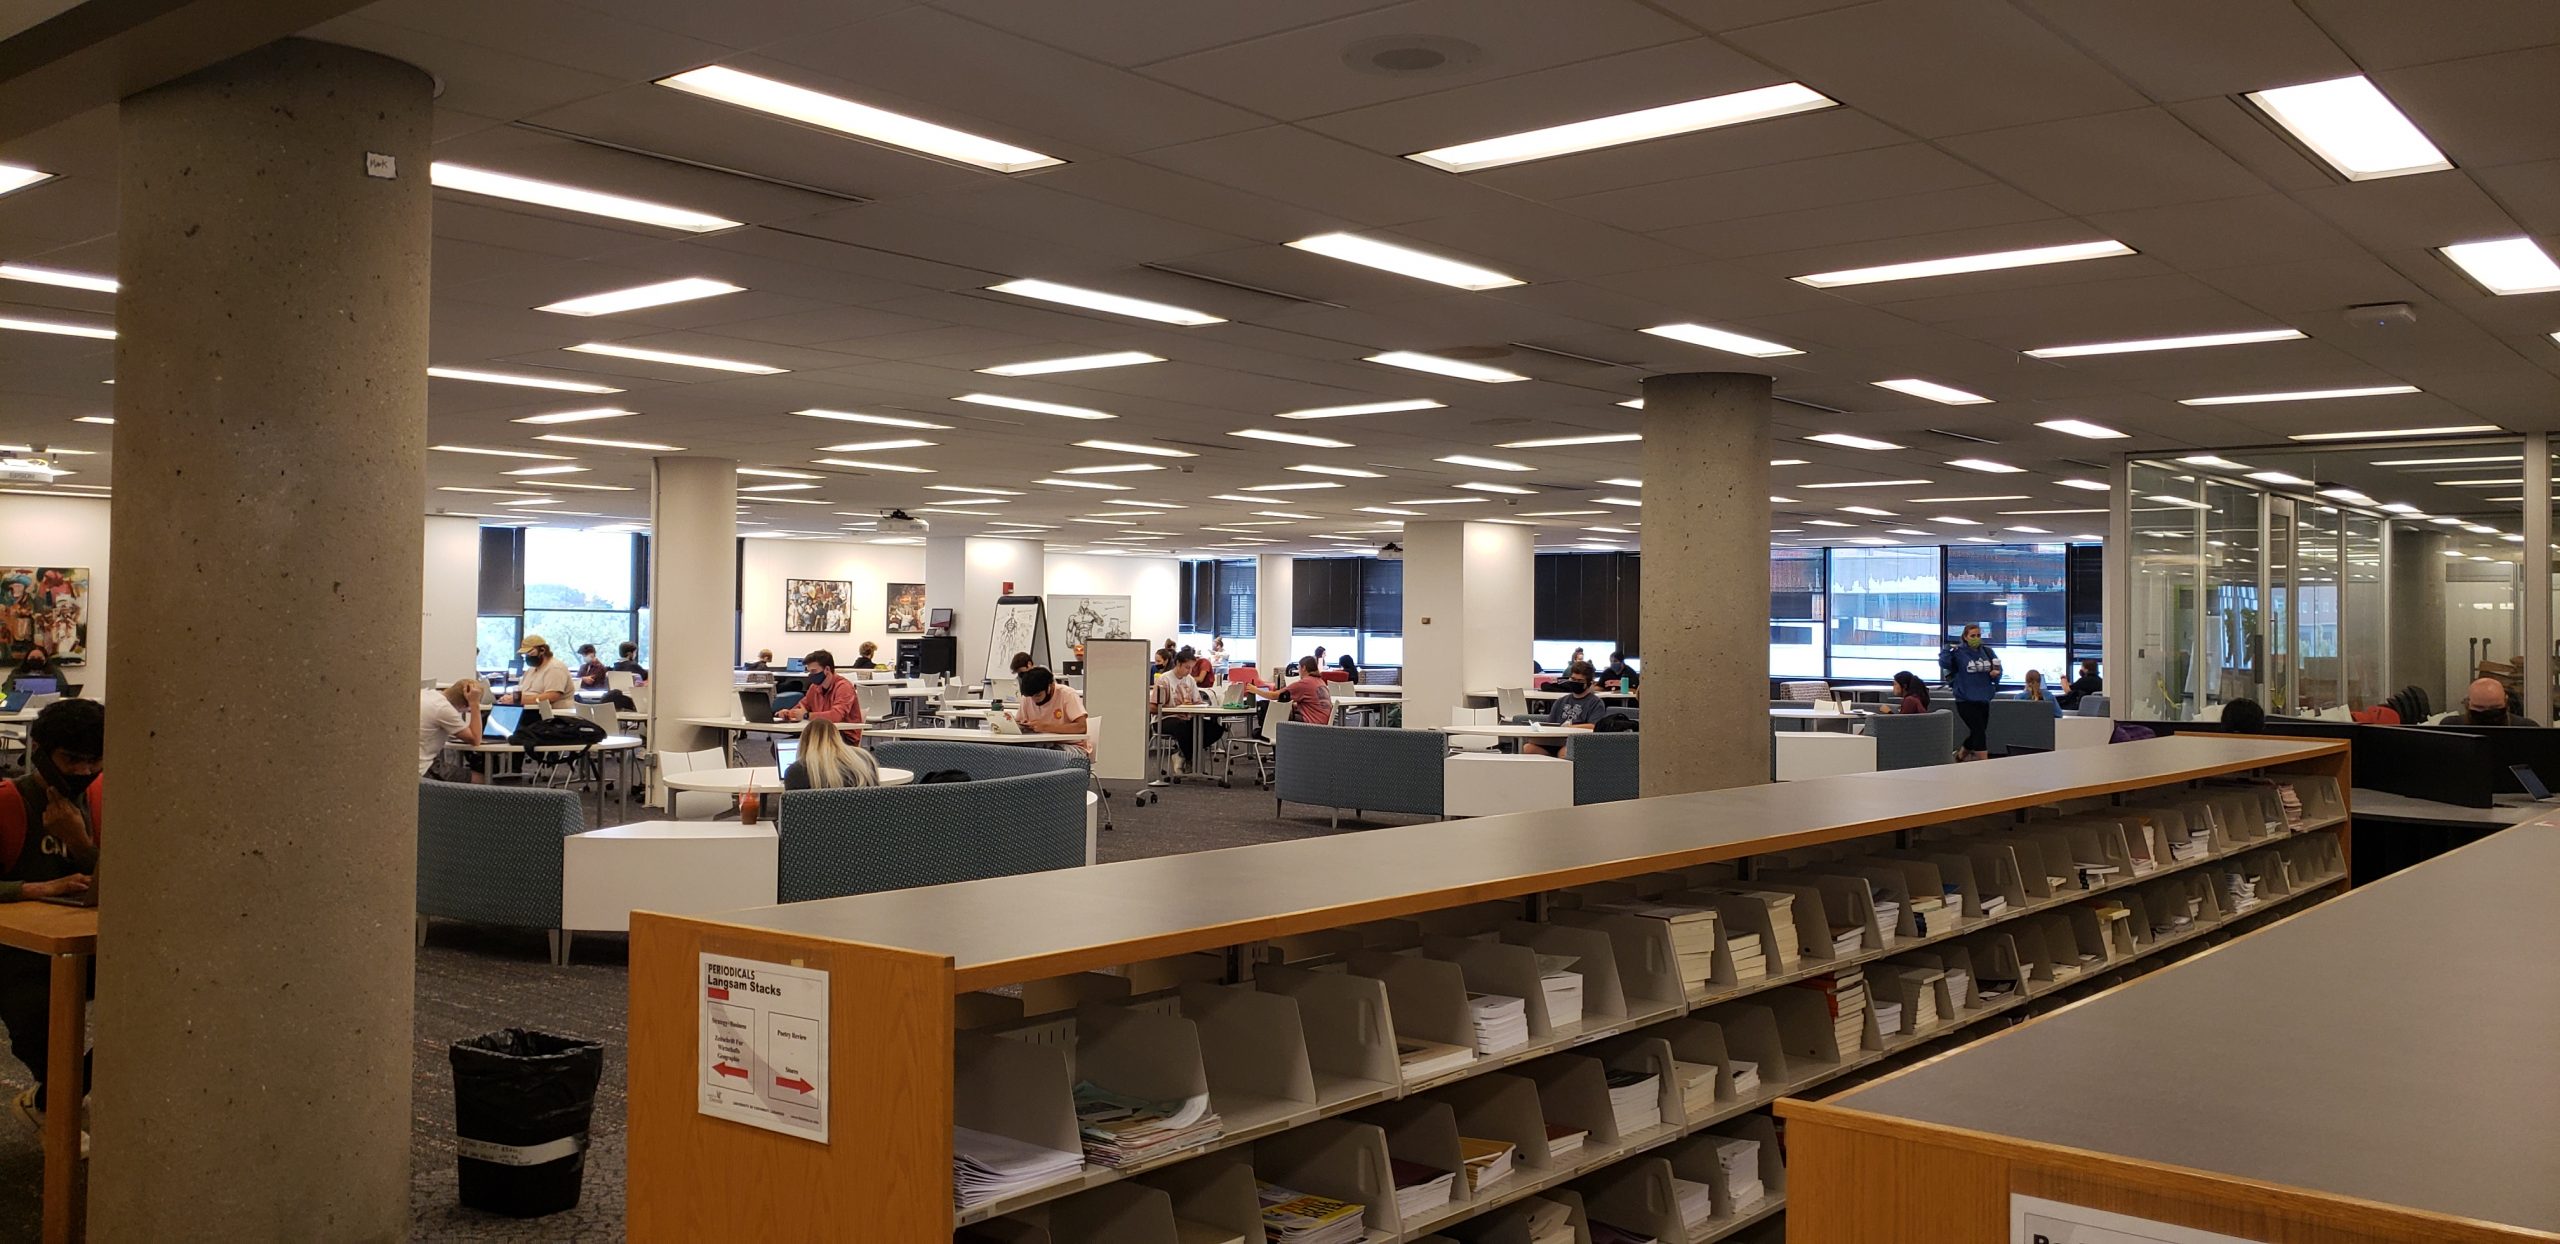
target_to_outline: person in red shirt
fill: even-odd
[[[38,715],[28,734],[34,772],[0,785],[0,902],[77,898],[91,891],[103,827],[103,708],[95,701],[73,699],[54,702]],[[11,1102],[16,1114],[42,1129],[50,1041],[51,963],[45,956],[24,950],[0,949],[0,1025],[5,1025],[11,1049],[38,1082]],[[73,1093],[73,1110],[86,1087]]]
[[[803,658],[808,687],[799,702],[790,708],[775,711],[775,719],[783,721],[825,720],[834,723],[858,741],[864,719],[856,687],[838,673],[831,652],[817,649]]]
[[[1298,663],[1298,678],[1276,691],[1256,688],[1254,693],[1268,698],[1280,698],[1290,701],[1294,708],[1294,720],[1311,724],[1330,724],[1334,716],[1330,690],[1320,674],[1321,667],[1317,658],[1309,655]]]

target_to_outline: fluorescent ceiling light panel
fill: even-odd
[[[2521,461],[2521,454],[2455,457],[2446,457],[2376,460],[2372,465],[2388,467],[2419,467],[2462,466]]]
[[[1017,279],[986,287],[992,291],[1157,322],[1186,326],[1199,326],[1226,322],[1222,318],[1183,307],[1036,279]]]
[[[2087,439],[2101,440],[2126,438],[2127,434],[2105,426],[2077,419],[2061,419],[2037,422],[2038,427]]]
[[[111,426],[116,422],[112,416],[81,416],[75,418],[73,422]]]
[[[517,468],[502,471],[501,474],[512,476],[545,476],[588,472],[590,468],[570,465],[548,465],[544,466]]]
[[[907,474],[935,473],[934,469],[907,465],[864,460],[829,457],[813,460],[817,464],[834,466],[857,470]]]
[[[2282,471],[2257,471],[2248,473],[2247,478],[2263,483],[2281,486],[2309,486],[2313,481],[2283,472]]]
[[[587,382],[471,369],[430,366],[427,370],[429,377],[567,392],[594,394],[608,394],[624,392],[620,388]]]
[[[1131,486],[1104,482],[1053,477],[1043,477],[1034,482],[1044,485],[1092,490],[1121,491],[1129,491],[1134,490]]]
[[[2042,359],[2055,359],[2261,343],[2305,339],[2307,335],[2293,328],[2172,337],[2040,348],[2023,351],[2027,356]]]
[[[1508,495],[1536,495],[1537,490],[1509,485],[1483,482],[1463,482],[1453,486],[1462,489]]]
[[[742,291],[745,287],[707,278],[689,277],[579,297],[540,306],[535,310],[582,317],[594,317],[707,298]]]
[[[1606,485],[1633,488],[1640,488],[1644,485],[1642,479],[1623,477],[1603,479],[1597,482]]]
[[[2250,93],[2246,97],[2344,177],[2358,181],[2449,169],[2454,165],[2367,79],[2359,75]]]
[[[1875,451],[1899,450],[1905,447],[1890,441],[1844,433],[1821,433],[1804,438],[1809,441],[1841,447]]]
[[[31,168],[0,163],[0,195],[5,195],[52,179],[56,175]]]
[[[2110,491],[2111,485],[2103,481],[2078,478],[2065,478],[2054,481],[2060,486],[2086,491]]]
[[[548,425],[574,423],[632,416],[635,412],[618,408],[607,407],[561,411],[516,418],[509,421],[522,424]]]
[[[1970,392],[1916,378],[1901,378],[1870,383],[1875,386],[1943,404],[1954,405],[1989,404],[1993,400]]]
[[[2180,404],[2190,406],[2210,406],[2318,400],[2417,393],[2421,391],[2416,385],[2385,385],[2365,387],[2214,396],[2180,400]]]
[[[1500,272],[1391,243],[1342,232],[1311,236],[1287,243],[1289,247],[1414,278],[1468,290],[1480,291],[1524,284],[1520,280]]]
[[[1642,503],[1639,499],[1622,497],[1606,496],[1594,499],[1597,503],[1602,504],[1629,507],[1640,507]]]
[[[949,430],[951,426],[917,419],[823,409],[805,409],[789,412],[795,415],[836,421],[925,430]]]
[[[1425,511],[1383,506],[1354,507],[1359,512],[1395,516],[1421,516]]]
[[[1675,323],[1641,329],[1645,333],[1725,352],[1756,358],[1763,358],[1799,355],[1805,351],[1781,344],[1692,323]]]
[[[1443,407],[1444,403],[1429,399],[1401,399],[1386,401],[1304,409],[1279,413],[1274,417],[1293,420],[1310,420],[1439,408]]]
[[[2193,455],[2177,458],[2179,464],[2237,471],[2246,471],[2252,469],[2246,465],[2214,455]]]
[[[1505,460],[1460,454],[1438,457],[1435,461],[1448,464],[1511,472],[1528,472],[1536,469],[1527,465]]]
[[[531,460],[574,461],[573,456],[507,449],[447,444],[429,446],[432,451]]]
[[[114,293],[120,288],[116,278],[16,263],[0,263],[0,279],[5,279],[95,292]]]
[[[1977,526],[1982,525],[1976,520],[1955,516],[1932,516],[1928,521],[1951,525],[1970,526]]]
[[[2514,478],[2495,478],[2460,480],[2447,480],[2435,481],[2439,486],[2456,487],[2509,487],[2522,485],[2522,480],[2519,476]]]
[[[1169,458],[1188,458],[1198,456],[1188,451],[1165,447],[1108,440],[1090,439],[1073,443],[1075,447]]]
[[[536,490],[467,486],[449,486],[438,486],[437,491],[522,497],[537,497],[545,495]]]
[[[913,437],[846,443],[818,447],[820,452],[833,453],[856,453],[879,452],[915,448],[934,447],[938,443]]]
[[[1500,368],[1413,351],[1393,351],[1367,357],[1364,361],[1486,383],[1507,383],[1529,380],[1527,376]]]
[[[1785,83],[1580,121],[1414,153],[1405,158],[1450,172],[1462,173],[1667,137],[1835,106],[1836,102],[1799,83]]]
[[[1576,517],[1602,515],[1608,512],[1599,510],[1557,510],[1553,511],[1537,511],[1521,512],[1521,516],[1531,518],[1554,517]]]
[[[927,490],[990,496],[1017,497],[1029,495],[1021,491],[986,487],[972,487],[936,484],[922,486]]]
[[[1299,464],[1284,468],[1291,471],[1306,473],[1365,479],[1384,478],[1383,473],[1364,469],[1329,466],[1316,464]]]
[[[1640,433],[1615,433],[1555,437],[1502,443],[1497,447],[1509,449],[1538,449],[1603,444],[1640,442],[1643,438]]]
[[[2489,433],[2502,431],[2498,426],[2484,424],[2410,428],[2327,432],[2291,435],[2287,439],[2297,441],[2329,441],[2363,439],[2392,439]]]
[[[807,483],[773,483],[738,487],[736,491],[740,493],[763,493],[793,491],[808,491],[817,489],[819,485]]]
[[[1003,173],[1015,173],[1063,164],[1058,158],[974,134],[768,78],[720,66],[709,66],[658,80],[663,86],[847,135]]]
[[[1059,469],[1058,473],[1064,475],[1096,475],[1129,473],[1164,470],[1163,465],[1152,463],[1125,463],[1119,464],[1090,465]]]
[[[1895,512],[1873,507],[1852,505],[1840,507],[1842,512],[1846,512],[1878,517],[1887,517],[1896,516]]]
[[[607,448],[662,452],[686,452],[684,447],[659,443],[582,437],[564,434],[543,434],[535,437],[536,440]]]
[[[1856,526],[1855,524],[1834,520],[1816,518],[1803,520],[1804,526],[1815,526],[1837,528],[1848,528]]]
[[[2419,515],[2423,513],[2416,507],[2406,503],[2388,503],[2379,507],[2388,512],[2401,515]]]
[[[1858,268],[1798,276],[1791,279],[1816,288],[1831,288],[2132,255],[2139,252],[2112,238],[2069,244]]]
[[[2012,474],[2023,473],[2024,469],[1999,461],[1980,458],[1962,458],[1949,461],[1945,464],[1973,471],[1991,474]]]
[[[985,393],[972,393],[954,397],[954,401],[1019,410],[1081,420],[1105,420],[1117,418],[1114,414],[1088,408]]]
[[[1181,504],[1156,501],[1148,501],[1128,500],[1115,503],[1124,506],[1131,506],[1149,508],[1159,510],[1176,510],[1189,508]]]
[[[1393,502],[1397,506],[1483,503],[1490,499],[1479,497],[1407,499]]]
[[[696,233],[704,233],[738,227],[743,223],[683,208],[437,160],[430,167],[430,180],[433,187]]]
[[[1345,485],[1328,482],[1291,482],[1253,485],[1243,487],[1238,491],[1250,493],[1336,489]]]
[[[0,330],[6,330],[110,340],[117,336],[114,328],[67,322],[0,317]]]
[[[1164,361],[1161,357],[1139,351],[1115,352],[1037,360],[977,369],[980,373],[1012,377],[1130,366]]]
[[[784,374],[787,369],[729,359],[641,348],[608,343],[590,342],[563,348],[572,352],[705,369],[757,375]]]
[[[1354,447],[1352,443],[1331,438],[1268,430],[1248,429],[1229,432],[1230,436],[1315,448],[1337,449]]]
[[[2439,248],[2441,253],[2491,293],[2504,296],[2560,291],[2560,269],[2532,238],[2520,236],[2515,238],[2456,244]]]
[[[1932,482],[1925,479],[1899,479],[1897,480],[1852,481],[1809,483],[1800,483],[1789,486],[1806,489],[1837,489],[1883,487],[1922,486]]]

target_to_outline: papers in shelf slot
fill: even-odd
[[[1082,1171],[1084,1160],[1082,1153],[1047,1148],[1007,1137],[955,1126],[953,1166],[954,1209],[964,1210],[1062,1179]]]
[[[1986,1004],[2014,994],[2018,987],[2018,980],[2011,978],[1986,976],[1980,979],[1977,986],[1978,997]]]
[[[1861,926],[1851,925],[1847,926],[1831,926],[1832,951],[1835,956],[1843,956],[1856,953],[1863,947],[1864,931]]]
[[[1539,959],[1541,970],[1541,985],[1551,1027],[1560,1027],[1578,1023],[1583,1019],[1584,1001],[1584,977],[1580,974],[1566,969],[1575,959],[1569,957],[1540,955]],[[1561,965],[1549,969],[1548,961],[1561,959]]]
[[[1707,1183],[1675,1177],[1672,1182],[1677,1210],[1684,1226],[1691,1232],[1698,1232],[1705,1228],[1714,1217],[1712,1187]]]
[[[1460,1147],[1470,1191],[1481,1192],[1508,1178],[1513,1170],[1517,1147],[1513,1142],[1461,1136]]]
[[[1365,1236],[1362,1205],[1308,1194],[1276,1184],[1260,1183],[1258,1189],[1263,1227],[1270,1244],[1358,1244]]]
[[[1471,1064],[1479,1057],[1473,1049],[1419,1038],[1398,1036],[1397,1041],[1398,1058],[1403,1078],[1408,1081],[1420,1080]]]
[[[1659,1076],[1653,1074],[1627,1070],[1610,1070],[1606,1078],[1618,1133],[1622,1137],[1662,1124]]]
[[[1151,1101],[1117,1092],[1087,1080],[1075,1085],[1074,1098],[1085,1156],[1097,1164],[1113,1168],[1134,1165],[1166,1153],[1207,1143],[1223,1136],[1223,1124],[1206,1094],[1183,1101]]]
[[[1671,1072],[1675,1083],[1680,1086],[1684,1106],[1693,1110],[1716,1099],[1719,1076],[1717,1068],[1711,1064],[1691,1063],[1674,1059]]]
[[[1761,1178],[1759,1142],[1753,1139],[1733,1137],[1719,1137],[1715,1143],[1715,1151],[1726,1176],[1734,1207],[1738,1211],[1761,1199],[1764,1189]]]
[[[1439,1170],[1400,1159],[1391,1159],[1390,1163],[1400,1218],[1407,1220],[1451,1203],[1458,1172]]]
[[[1746,1096],[1758,1090],[1761,1083],[1758,1063],[1736,1059],[1729,1059],[1727,1065],[1731,1071],[1737,1094]]]
[[[1660,1244],[1659,1238],[1634,1232],[1608,1224],[1594,1221],[1590,1224],[1592,1244]]]
[[[1499,1054],[1529,1043],[1530,1033],[1523,999],[1504,995],[1469,993],[1468,1000],[1476,1052],[1485,1055]]]
[[[1586,910],[1661,920],[1667,924],[1678,961],[1678,976],[1692,996],[1704,996],[1704,987],[1711,977],[1720,916],[1714,908],[1687,904],[1623,900],[1589,904]]]
[[[2007,906],[2005,895],[1992,894],[1981,897],[1980,904],[1985,918],[1999,915],[2005,912]]]
[[[2070,888],[2072,881],[2070,877],[2058,875],[2048,875],[2046,879],[2050,889],[2060,890]]]
[[[1878,1028],[1880,1033],[1889,1034],[1900,1033],[1903,1029],[1902,1023],[1904,1008],[1901,1003],[1878,1001],[1873,1007]]]
[[[1968,970],[1959,968],[1950,968],[1945,973],[1949,996],[1954,1006],[1960,1009],[1973,1005],[1971,975]]]
[[[1581,1150],[1589,1135],[1588,1129],[1578,1128],[1563,1123],[1546,1123],[1545,1128],[1551,1158],[1561,1159]]]
[[[1520,1203],[1526,1209],[1525,1222],[1531,1244],[1576,1244],[1578,1236],[1571,1220],[1571,1209],[1563,1203],[1533,1196]]]

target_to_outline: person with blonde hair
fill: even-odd
[[[869,752],[850,743],[832,721],[812,720],[800,736],[799,756],[784,774],[785,790],[834,789],[879,786],[877,763]]]
[[[474,677],[453,681],[441,690],[421,689],[419,699],[418,772],[424,778],[437,766],[447,742],[478,743],[482,733],[481,705],[489,698],[486,685]],[[473,781],[482,780],[475,771]]]

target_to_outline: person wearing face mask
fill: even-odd
[[[2462,709],[2438,717],[2435,724],[2466,726],[2537,726],[2541,723],[2510,710],[2506,687],[2498,679],[2483,677],[2469,684]]]
[[[13,690],[19,679],[53,679],[58,681],[60,677],[59,670],[52,664],[48,651],[40,644],[30,646],[5,681],[0,681],[0,694]]]
[[[1985,643],[1981,626],[1969,622],[1962,630],[1960,643],[1948,647],[1941,655],[1941,669],[1955,699],[1954,710],[1964,729],[1960,759],[1966,761],[1987,758],[1986,733],[1990,701],[1995,697],[2003,670],[1997,652]]]
[[[526,706],[568,703],[572,695],[570,672],[565,664],[554,656],[546,639],[538,633],[529,633],[523,637],[518,651],[525,661],[525,671],[516,689],[500,699],[500,703]]]
[[[36,717],[29,736],[34,772],[0,785],[0,902],[80,899],[92,893],[103,825],[104,707],[93,700],[63,700],[48,706]],[[6,1027],[11,1049],[38,1082],[12,1100],[13,1111],[40,1131],[48,1096],[44,1082],[50,1043],[51,961],[45,956],[25,950],[0,949],[0,1026]]]

